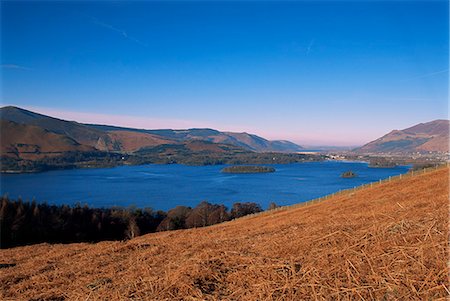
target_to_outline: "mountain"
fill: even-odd
[[[298,152],[303,150],[303,147],[291,142],[283,140],[277,140],[271,141],[253,134],[244,133],[224,132],[212,129],[204,128],[197,128],[176,130],[172,129],[158,129],[154,130],[136,129],[104,125],[88,124],[92,127],[104,131],[123,131],[136,132],[156,135],[163,138],[180,142],[183,142],[191,140],[198,140],[207,141],[215,143],[228,144],[244,148],[244,149],[257,152]]]
[[[449,152],[449,130],[450,124],[449,120],[436,120],[425,123],[421,123],[406,129],[400,130],[394,130],[380,138],[373,141],[361,147],[354,150],[359,153],[402,153],[425,152]]]
[[[73,121],[68,121],[55,118],[15,107],[9,106],[0,109],[0,119],[3,120],[15,122],[16,124],[36,126],[41,128],[46,131],[61,135],[64,135],[80,144],[88,146],[100,151],[133,152],[143,147],[154,146],[170,143],[177,143],[160,136],[146,133],[141,133],[134,131],[117,131],[113,130],[109,131],[102,130],[92,126],[83,124]],[[39,140],[43,143],[43,138]],[[5,132],[6,136],[9,133]]]
[[[68,121],[59,119],[11,106],[0,108],[0,119],[14,122],[18,124],[37,126],[47,131],[57,134],[64,135],[80,144],[89,146],[101,151],[134,152],[142,148],[154,147],[165,144],[182,144],[192,140],[198,140],[222,144],[229,144],[235,146],[240,147],[249,151],[264,152],[297,152],[303,148],[289,141],[271,141],[255,135],[244,133],[221,132],[213,129],[196,129],[178,130],[166,129],[156,130],[136,129],[106,125],[84,124],[73,121]]]
[[[321,202],[284,208],[207,227],[147,234],[127,241],[106,241],[98,243],[52,244],[47,243],[1,250],[0,299],[7,300],[128,300],[371,300],[444,300],[448,295],[448,206],[449,168],[442,169],[402,178],[352,191],[340,193]],[[93,216],[100,223],[102,217]]]
[[[273,140],[268,142],[270,142],[270,144],[269,149],[275,152],[279,151],[280,152],[300,152],[305,150],[305,148],[294,143],[286,140]]]
[[[302,147],[287,141],[270,141],[255,135],[244,133],[221,132],[213,129],[197,129],[177,130],[167,129],[151,130],[127,128],[107,125],[84,124],[55,118],[15,107],[9,106],[0,108],[1,134],[1,172],[35,172],[56,169],[87,167],[106,167],[155,163],[167,164],[174,163],[193,165],[220,164],[276,164],[322,160],[322,156],[316,155],[294,154]],[[272,152],[277,152],[276,157]]]
[[[99,150],[114,150],[114,145],[107,133],[74,121],[67,121],[40,114],[12,106],[0,108],[0,119],[2,120],[11,121],[17,124],[35,126],[39,127],[44,130],[60,135],[64,135],[80,144],[81,144],[93,147]],[[40,141],[35,141],[36,144],[43,142],[41,138]],[[4,134],[8,135],[8,133],[4,133]]]
[[[237,141],[236,144],[247,148],[254,151],[261,152],[267,151],[276,152],[298,152],[303,150],[303,147],[288,141],[282,140],[278,140],[270,141],[255,135],[246,133],[240,133],[224,132],[223,134],[230,138],[229,139]]]
[[[92,147],[81,144],[66,135],[54,133],[34,125],[19,124],[12,121],[0,120],[1,152],[2,155],[18,159],[26,159],[30,160],[37,159],[47,156],[57,156],[64,152],[78,151],[79,152],[92,151],[96,150]]]

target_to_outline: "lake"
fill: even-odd
[[[155,209],[168,210],[178,205],[193,206],[204,200],[214,203],[223,204],[229,207],[236,202],[257,202],[266,210],[271,201],[281,205],[288,205],[306,201],[332,193],[407,172],[409,167],[403,166],[392,168],[370,168],[367,163],[353,162],[326,161],[290,164],[270,165],[277,170],[273,173],[247,174],[225,174],[220,171],[226,166],[208,166],[160,165],[125,166],[110,168],[62,170],[31,174],[2,174],[0,192],[8,195],[12,200],[21,197],[25,200],[35,199],[39,202],[47,202],[51,204],[74,204],[78,202],[95,207],[126,206],[149,207]],[[357,178],[341,178],[341,174],[349,169],[357,173]]]

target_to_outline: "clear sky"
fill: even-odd
[[[77,2],[1,1],[1,105],[14,105],[73,120],[148,128],[174,128],[205,127],[258,134],[270,139],[287,139],[305,145],[359,145],[374,139],[393,129],[402,129],[420,122],[448,118],[449,16],[448,1],[328,1],[261,2],[257,1],[153,1]]]

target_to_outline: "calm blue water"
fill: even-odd
[[[51,171],[37,174],[16,174],[0,175],[0,192],[14,199],[20,196],[25,200],[35,199],[39,202],[47,202],[53,204],[73,204],[79,202],[98,207],[134,205],[140,207],[167,210],[178,205],[195,206],[203,200],[223,204],[229,207],[236,202],[257,202],[265,209],[271,201],[283,206],[306,201],[338,191],[407,172],[408,167],[384,168],[369,168],[366,163],[354,162],[338,162],[329,161],[306,163],[275,165],[276,173],[254,174],[224,174],[220,172],[224,166],[147,165],[110,168]],[[340,174],[350,169],[357,173],[359,177],[348,179],[341,178]]]

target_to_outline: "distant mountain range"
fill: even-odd
[[[302,147],[288,141],[270,141],[256,135],[245,133],[222,132],[212,129],[197,129],[175,130],[169,129],[151,130],[128,128],[105,125],[86,124],[58,119],[16,107],[8,106],[0,109],[1,133],[1,150],[2,156],[31,160],[59,155],[64,152],[89,152],[96,151],[122,153],[126,154],[141,153],[152,151],[165,150],[170,153],[170,150],[217,153],[230,152],[280,152],[291,153],[301,151]]]
[[[394,130],[380,138],[368,143],[361,147],[354,150],[355,152],[362,153],[402,153],[425,152],[449,152],[449,130],[450,124],[449,120],[436,120],[430,122],[418,124],[402,130]]]
[[[303,147],[289,141],[283,140],[278,140],[270,141],[256,135],[246,133],[222,132],[214,129],[202,128],[184,129],[180,130],[166,129],[148,130],[102,125],[88,124],[88,126],[99,130],[117,135],[135,133],[150,135],[154,137],[158,137],[174,142],[183,142],[193,140],[209,141],[208,142],[233,145],[248,150],[258,152],[295,152],[302,151]],[[163,145],[167,143],[159,143]]]
[[[125,164],[166,163],[177,163],[197,165],[212,164],[259,164],[300,162],[325,159],[324,155],[300,154],[305,148],[291,142],[282,140],[271,141],[255,135],[246,133],[223,132],[212,129],[186,129],[182,130],[166,129],[149,130],[120,127],[109,125],[86,124],[59,119],[11,106],[0,108],[0,136],[1,168],[3,172],[17,172],[45,170],[59,168],[93,167],[114,166]],[[403,130],[397,130],[352,151],[361,154],[377,154],[425,152],[447,152],[449,148],[449,120],[436,120],[431,122],[419,124]]]

